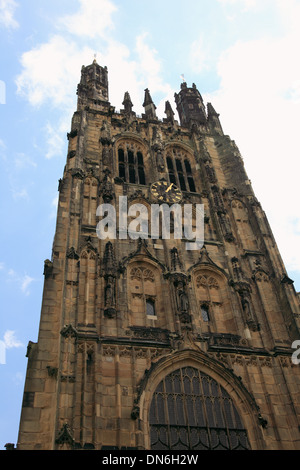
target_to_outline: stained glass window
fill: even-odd
[[[247,434],[233,401],[224,388],[211,377],[192,367],[186,367],[172,372],[161,381],[152,398],[149,417],[151,446],[151,450],[250,450]]]

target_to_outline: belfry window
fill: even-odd
[[[177,184],[177,183],[174,170],[173,165],[172,159],[169,157],[167,157],[167,164],[169,173],[169,177],[170,183],[172,183]]]
[[[137,184],[145,185],[146,183],[143,155],[141,151],[137,149],[135,145],[129,144],[118,148],[118,159],[119,177],[123,179],[126,182]]]
[[[233,401],[224,388],[211,377],[192,367],[184,367],[173,372],[162,380],[153,394],[149,415],[151,450],[246,450],[250,449],[246,431]]]
[[[192,170],[190,164],[188,160],[184,160],[185,168],[188,184],[189,187],[191,192],[196,192],[194,181],[192,174]]]
[[[174,149],[173,152],[167,155],[167,163],[169,178],[170,183],[173,183],[178,186],[181,190],[185,191],[196,192],[196,189],[193,176],[192,175],[192,169],[189,160],[185,158],[184,152],[179,149]]]

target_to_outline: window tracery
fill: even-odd
[[[154,318],[157,314],[158,304],[156,280],[156,274],[154,270],[146,266],[136,266],[131,268],[129,273],[130,285],[130,303],[133,315],[134,324],[139,325],[143,325],[146,318]]]
[[[119,145],[117,153],[118,157],[118,161],[119,177],[123,179],[126,183],[127,182],[135,184],[145,185],[146,183],[144,164],[143,149],[136,143],[128,142],[124,142]]]
[[[98,185],[98,181],[94,178],[88,177],[84,180],[83,199],[83,224],[90,225],[96,225],[97,198]]]
[[[95,320],[95,307],[96,291],[97,269],[97,254],[92,250],[86,249],[81,252],[80,258],[79,285],[79,310],[78,308],[79,323],[88,324],[94,324]]]
[[[174,148],[168,151],[167,156],[167,165],[169,176],[169,181],[177,186],[184,191],[196,192],[196,189],[192,172],[191,164],[187,155],[182,149]]]
[[[200,321],[210,326],[208,328],[214,327],[223,329],[224,325],[222,324],[224,316],[222,314],[228,301],[228,299],[224,297],[222,278],[214,273],[207,271],[196,274],[195,279],[196,297],[198,304]]]
[[[238,233],[244,248],[257,249],[257,243],[256,238],[253,231],[250,223],[248,210],[244,203],[238,199],[234,199],[231,204],[232,209],[236,224]]]
[[[153,394],[149,415],[151,450],[243,450],[250,449],[246,431],[236,407],[232,399],[227,392],[216,380],[197,369],[190,367],[184,367],[173,372],[165,377],[160,383]]]

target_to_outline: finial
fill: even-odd
[[[97,59],[97,55],[95,52],[94,57],[93,63],[97,63],[96,57]]]
[[[185,82],[185,78],[183,73],[180,77],[181,78],[183,82]]]

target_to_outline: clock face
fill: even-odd
[[[182,193],[181,193],[180,189],[175,186],[174,183],[169,184],[167,181],[160,181],[153,183],[151,186],[151,193],[159,202],[175,203],[180,201],[182,197]]]

